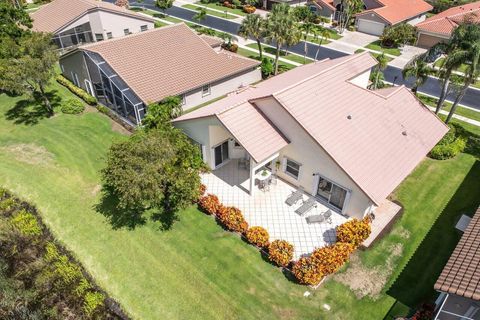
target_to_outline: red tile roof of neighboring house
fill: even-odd
[[[101,10],[113,12],[152,22],[153,23],[153,19],[107,2],[91,0],[55,0],[42,6],[30,15],[33,20],[33,30],[37,31],[54,33],[81,17],[87,13],[96,10]]]
[[[433,7],[428,3],[422,0],[377,0],[382,6],[374,9],[366,10],[358,14],[357,13],[357,18],[363,15],[375,13],[391,25],[394,25],[410,19],[425,13],[433,9]]]
[[[89,44],[79,47],[79,50],[91,51],[100,54],[103,58],[139,97],[146,104],[160,101],[167,96],[182,94],[248,70],[252,70],[261,63],[227,51],[217,52],[203,39],[183,23],[179,23],[114,39]]]
[[[454,29],[467,18],[469,19],[473,19],[480,24],[480,1],[472,3],[463,5],[451,8],[425,20],[426,21],[417,24],[418,31],[424,31],[444,35],[449,37]]]
[[[183,121],[233,112],[241,105],[246,115],[256,109],[244,107],[247,102],[254,106],[256,100],[263,97],[275,99],[331,157],[364,192],[372,201],[378,204],[389,195],[416,166],[449,129],[406,88],[402,87],[376,92],[365,89],[353,84],[349,80],[371,69],[378,62],[367,52],[331,60],[327,60],[298,67],[212,104],[179,117],[173,121]],[[254,125],[248,122],[250,117],[244,115],[243,121],[235,125],[253,128],[238,135],[239,142],[248,141],[256,145],[250,149],[260,149],[269,143],[260,138],[262,131],[257,132]],[[275,142],[275,150],[281,143]],[[267,132],[278,129],[274,127]],[[262,126],[268,126],[264,121]]]
[[[480,301],[480,208],[478,208],[474,216],[467,227],[462,237],[453,252],[434,286],[436,290],[453,294]]]
[[[324,6],[328,8],[333,11],[337,10],[333,4],[333,0],[315,0],[315,2],[319,5],[323,7]]]

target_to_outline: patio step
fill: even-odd
[[[384,235],[389,232],[395,221],[397,217],[399,217],[403,211],[403,208],[399,205],[395,203],[388,200],[386,200],[374,211],[375,218],[371,225],[372,231],[369,237],[365,240],[361,246],[362,250],[363,249],[369,248],[375,241],[379,239]]]

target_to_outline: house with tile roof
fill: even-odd
[[[174,120],[174,125],[183,130],[201,148],[203,158],[214,174],[230,162],[240,159],[248,161],[248,183],[241,185],[251,196],[255,196],[256,186],[255,177],[264,170],[268,170],[287,183],[303,190],[333,210],[344,215],[361,218],[366,214],[372,213],[419,163],[449,129],[404,86],[374,91],[367,89],[370,73],[377,61],[367,52],[331,60],[326,60],[299,67],[234,93],[212,104],[183,115]],[[234,167],[229,176],[240,176]]]
[[[435,319],[442,320],[476,320],[480,319],[480,208],[478,208],[474,216],[470,221],[461,238],[436,282],[434,286],[435,290],[439,291],[440,295],[436,302],[437,307]]]
[[[94,0],[55,0],[42,6],[30,15],[33,21],[33,30],[40,32],[47,32],[53,34],[53,40],[59,48],[63,49],[84,43],[94,42],[119,37],[133,33],[149,30],[154,28],[154,20],[148,16],[142,15],[110,3]]]
[[[396,25],[402,23],[408,23],[414,25],[425,20],[427,11],[432,10],[432,6],[423,0],[363,0],[364,6],[364,10],[360,13],[356,15],[356,27],[358,31],[375,35],[381,35],[386,27]],[[323,16],[337,20],[339,14],[342,10],[342,0],[312,0],[309,5],[312,10]]]
[[[448,41],[452,33],[462,22],[467,21],[479,24],[480,22],[480,1],[453,7],[427,19],[417,25],[418,35],[417,46],[425,48],[430,48],[439,43]]]
[[[98,98],[100,102],[115,112],[125,121],[134,125],[140,124],[147,110],[147,105],[160,101],[169,96],[182,96],[184,110],[235,91],[261,80],[261,73],[258,67],[260,62],[226,51],[216,49],[217,41],[211,37],[207,38],[198,35],[183,23],[179,23],[119,38],[92,43],[78,47],[60,57],[60,65],[63,75],[69,79],[76,85]]]

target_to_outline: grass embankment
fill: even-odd
[[[0,178],[1,184],[34,203],[55,234],[78,258],[101,286],[120,302],[133,317],[139,319],[358,319],[382,319],[397,300],[409,307],[433,298],[433,283],[459,237],[453,223],[463,213],[472,214],[480,199],[480,165],[476,156],[468,152],[448,161],[425,160],[397,190],[394,195],[405,207],[404,213],[388,235],[372,248],[359,254],[340,275],[329,280],[316,291],[295,284],[286,278],[279,270],[263,260],[256,249],[220,228],[213,220],[192,207],[180,213],[171,230],[163,231],[159,224],[150,222],[133,230],[121,229],[115,230],[104,216],[95,210],[100,190],[99,170],[104,166],[106,152],[113,141],[126,138],[112,129],[112,121],[98,112],[88,112],[78,116],[59,114],[50,118],[43,118],[41,108],[22,97],[10,97],[3,94],[0,98]],[[71,96],[69,92],[55,84],[50,90],[58,100]],[[350,289],[358,280],[370,288],[365,297],[359,298],[365,292]],[[350,269],[354,274],[349,283],[342,284]],[[302,296],[306,290],[313,291],[309,297]],[[322,307],[325,303],[331,306],[329,312]]]
[[[227,12],[225,13],[212,10],[208,9],[206,9],[207,15],[209,15],[226,19],[235,19],[239,18],[238,16],[230,14]],[[201,7],[191,4],[182,5],[183,9],[184,8],[193,10],[198,11],[202,8]]]
[[[280,57],[291,61],[294,62],[302,64],[306,63],[307,64],[313,62],[313,60],[307,57],[306,60],[301,56],[291,53],[286,54],[285,50],[281,50],[280,53]],[[275,55],[276,51],[276,49],[270,46],[264,45],[262,45],[263,52],[265,52],[272,55]],[[256,43],[252,43],[247,45],[247,47],[249,47],[258,51],[258,46]]]

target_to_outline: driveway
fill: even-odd
[[[341,39],[337,40],[333,40],[328,44],[324,46],[333,50],[340,51],[349,54],[353,54],[356,50],[369,44],[374,41],[378,40],[378,36],[375,36],[359,32],[353,32],[345,30],[343,34]]]
[[[401,48],[401,55],[390,62],[389,65],[402,69],[404,68],[404,66],[416,56],[424,53],[428,50],[421,48],[420,48],[413,46],[409,46],[407,45]]]

